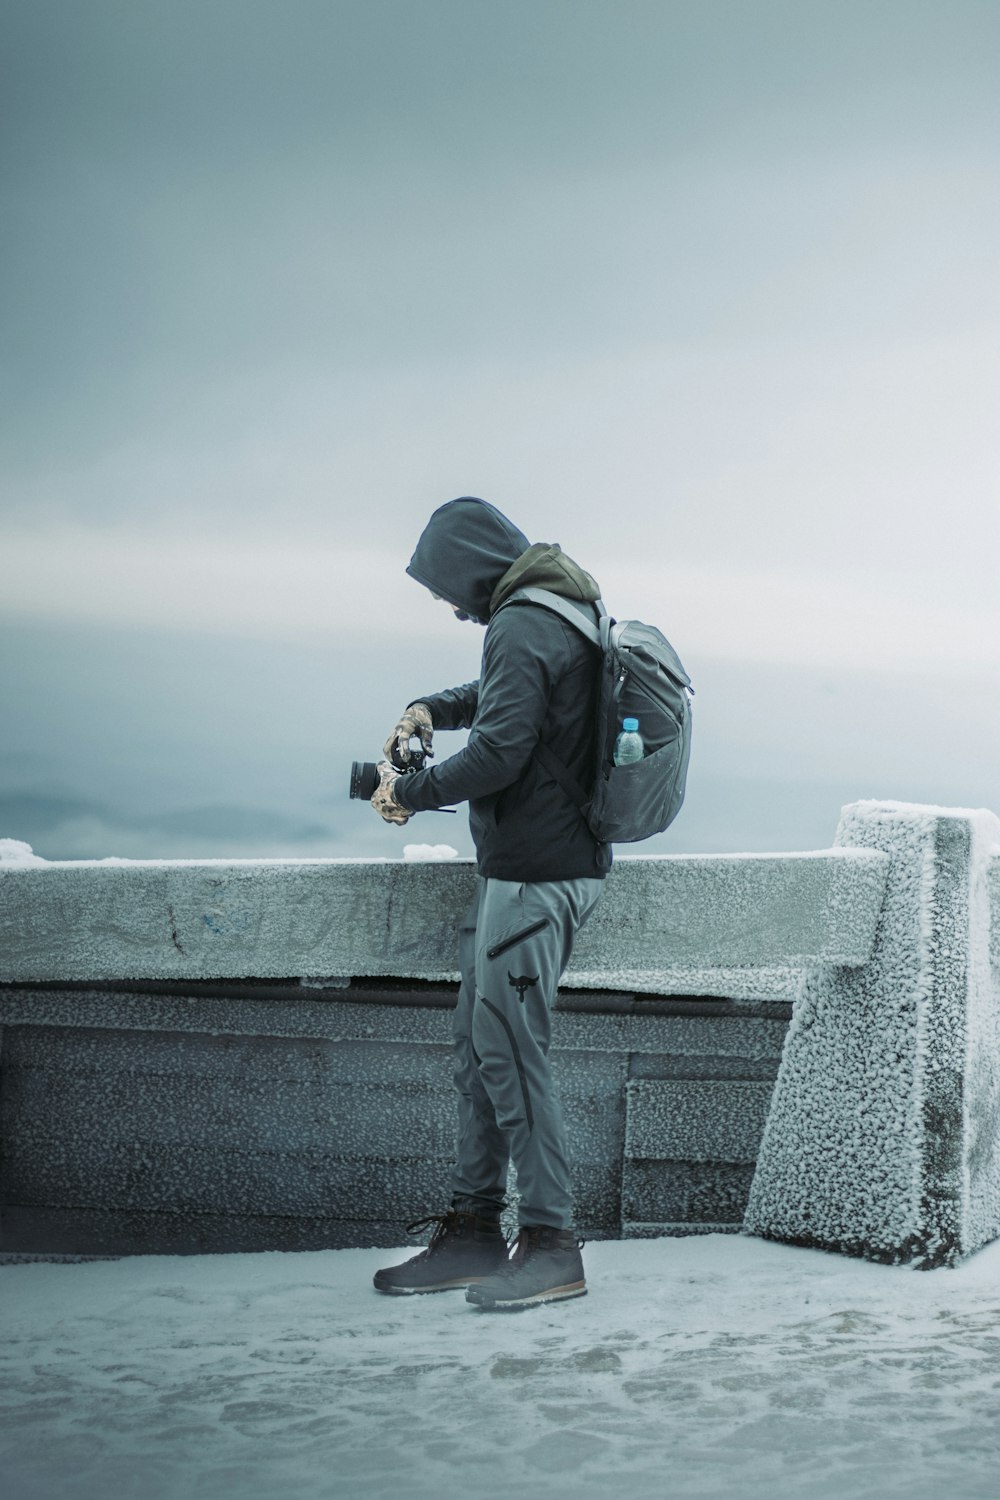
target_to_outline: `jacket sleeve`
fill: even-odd
[[[479,694],[479,680],[434,694],[415,697],[407,707],[423,702],[429,708],[434,728],[451,730],[471,727],[476,714]]]
[[[555,682],[564,666],[567,652],[562,624],[548,612],[525,605],[501,611],[487,629],[475,718],[466,747],[436,766],[399,780],[394,791],[397,798],[410,811],[428,810],[494,794],[517,781],[535,750]]]

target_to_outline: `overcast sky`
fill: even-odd
[[[1000,376],[1000,9],[992,0],[84,0],[2,0],[2,556],[0,602],[7,619],[37,625],[143,627],[284,642],[337,640],[347,622],[371,639],[442,642],[456,627],[402,572],[430,509],[461,492],[490,498],[535,540],[557,541],[598,577],[611,609],[656,619],[688,660],[993,676],[1000,663],[998,423]]]

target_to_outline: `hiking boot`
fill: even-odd
[[[468,1288],[466,1300],[486,1310],[515,1310],[534,1305],[585,1295],[586,1287],[580,1250],[584,1242],[577,1239],[573,1231],[544,1226],[522,1226],[512,1255],[507,1263],[491,1276]]]
[[[385,1293],[403,1295],[459,1289],[484,1280],[506,1263],[509,1247],[496,1218],[483,1217],[467,1212],[452,1209],[444,1214],[429,1216],[408,1226],[407,1233],[418,1233],[432,1224],[436,1226],[427,1248],[402,1264],[377,1271],[374,1277],[374,1288]]]

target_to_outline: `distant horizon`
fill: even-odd
[[[449,843],[464,856],[472,853],[464,808],[454,817],[419,815],[401,831],[385,826],[367,806],[347,799],[351,761],[376,758],[400,707],[415,694],[465,681],[476,672],[479,634],[452,621],[452,638],[414,648],[373,646],[367,653],[348,643],[265,643],[186,632],[13,622],[0,616],[0,634],[10,649],[0,657],[0,699],[5,705],[6,731],[0,751],[0,836],[24,840],[42,857],[400,857],[405,842]],[[843,803],[869,797],[1000,809],[1000,683],[983,675],[931,677],[903,673],[828,671],[702,658],[697,662],[692,763],[687,803],[669,833],[636,847],[637,852],[758,852],[830,847]],[[438,732],[437,759],[459,748],[463,735]]]

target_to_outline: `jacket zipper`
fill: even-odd
[[[536,934],[548,925],[548,918],[543,918],[521,932],[488,949],[485,956],[490,960],[494,959],[526,939]]]

